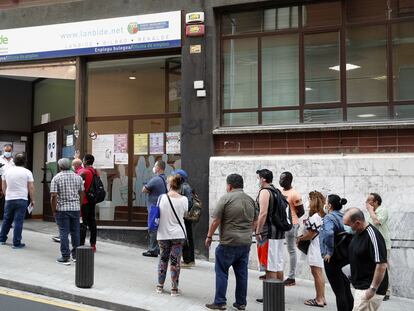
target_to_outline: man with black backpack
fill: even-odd
[[[286,199],[279,190],[272,185],[273,177],[273,173],[267,169],[256,170],[258,181],[259,193],[257,198],[257,202],[259,207],[259,214],[255,232],[257,244],[260,270],[266,272],[265,279],[278,279],[283,282],[283,271],[284,265],[283,254],[284,248],[285,232],[292,228],[292,223],[290,209]],[[263,299],[257,299],[258,302],[263,302]]]
[[[87,229],[89,228],[90,232],[90,244],[95,253],[96,249],[97,231],[95,212],[95,205],[100,201],[96,199],[97,193],[97,182],[95,177],[99,178],[96,171],[93,167],[94,160],[94,156],[90,154],[86,154],[83,159],[83,168],[78,171],[78,175],[81,176],[84,181],[85,195],[81,207],[81,214],[80,237],[80,245],[84,245],[85,243]]]

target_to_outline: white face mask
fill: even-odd
[[[328,214],[329,212],[329,208],[330,210],[329,206],[325,205],[323,208],[325,214]]]
[[[153,167],[152,170],[152,171],[155,175],[157,173],[156,168],[157,167]]]
[[[256,184],[257,188],[259,188],[260,190],[261,186],[261,182],[260,179],[257,179],[257,183]]]

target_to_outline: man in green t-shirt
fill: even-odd
[[[390,254],[391,250],[391,242],[389,228],[389,220],[388,211],[385,207],[381,206],[382,202],[382,199],[380,195],[376,193],[370,193],[366,201],[366,208],[369,214],[368,221],[371,224],[380,232],[384,239],[386,244],[387,254],[388,267],[388,271],[390,270],[389,263]],[[390,286],[389,286],[386,294],[383,300],[388,300],[390,295]]]

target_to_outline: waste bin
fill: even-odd
[[[285,287],[283,281],[278,280],[274,279],[268,279],[263,281],[263,311],[285,311]]]
[[[75,283],[77,287],[84,288],[92,288],[94,281],[94,255],[93,248],[88,246],[81,246],[76,249],[76,272]]]

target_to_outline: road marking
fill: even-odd
[[[0,288],[0,295],[3,295],[26,300],[37,302],[43,304],[53,305],[53,306],[79,311],[89,311],[98,310],[96,309],[89,308],[82,306],[76,306],[72,304],[52,300],[53,298],[47,299],[49,298],[42,298],[39,296],[35,294],[31,294],[18,291],[10,290],[11,289]]]

